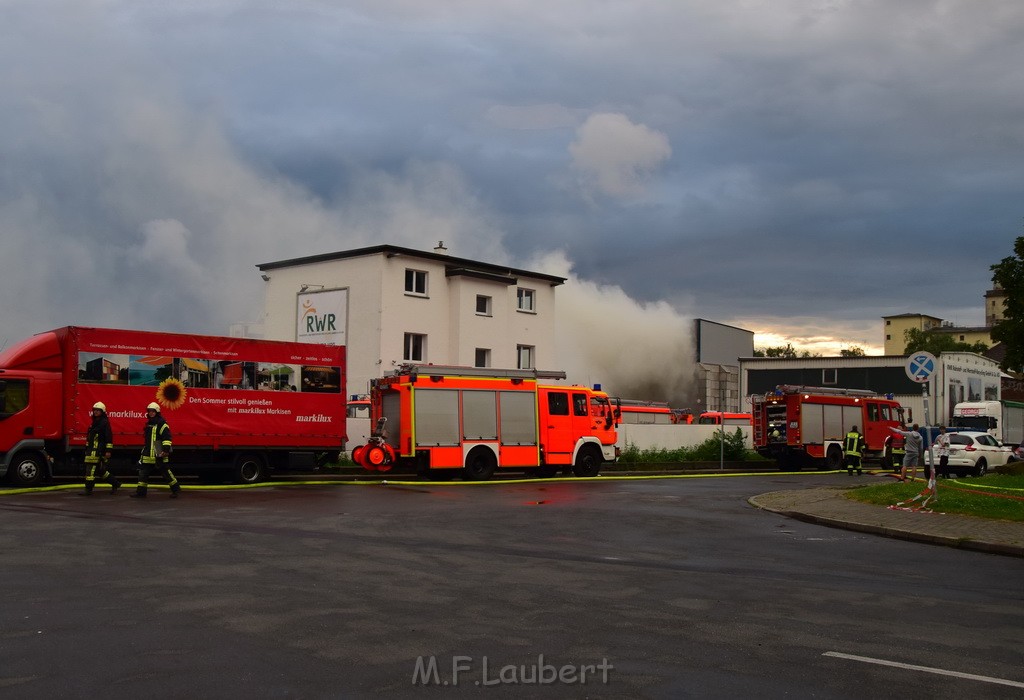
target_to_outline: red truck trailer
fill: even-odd
[[[314,344],[99,328],[65,327],[38,334],[0,353],[0,475],[22,485],[35,484],[54,475],[84,473],[83,454],[93,403],[105,403],[115,442],[111,466],[118,474],[132,471],[139,455],[148,403],[157,402],[173,433],[172,464],[176,471],[231,471],[238,482],[259,482],[273,469],[313,467],[335,456],[346,440],[345,387],[345,347]]]

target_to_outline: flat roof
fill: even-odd
[[[553,286],[564,284],[567,278],[537,272],[498,265],[442,254],[389,245],[375,246],[264,263],[255,265],[261,272],[290,267],[373,255],[404,256],[441,262],[454,269],[479,272],[504,278],[521,276],[548,281]]]

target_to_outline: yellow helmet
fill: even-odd
[[[160,412],[160,408],[159,404],[155,402],[150,402],[147,407],[147,411],[149,410],[153,410],[159,413]]]
[[[92,407],[93,410],[98,409],[104,412],[105,414],[106,410],[106,405],[102,402],[96,402]]]

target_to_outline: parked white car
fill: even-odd
[[[949,434],[950,454],[947,467],[938,473],[944,477],[954,472],[957,476],[966,475],[982,476],[991,468],[1007,464],[1011,455],[1011,447],[1002,445],[987,432],[973,431],[963,431]],[[936,455],[934,462],[938,463],[939,459]]]

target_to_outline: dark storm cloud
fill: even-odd
[[[981,323],[990,265],[1005,256],[1020,229],[1024,154],[1024,11],[1018,3],[960,1],[568,2],[480,3],[456,0],[132,2],[113,0],[39,2],[11,0],[0,4],[0,291],[6,299],[0,343],[67,322],[224,333],[231,322],[258,320],[263,305],[255,263],[385,241],[425,249],[443,238],[455,254],[501,263],[552,259],[582,289],[605,295],[618,314],[650,319],[652,328],[698,316],[740,325],[761,322],[795,338],[825,333],[847,342],[881,344],[881,314],[919,311],[966,323]],[[629,312],[619,292],[636,300]]]

